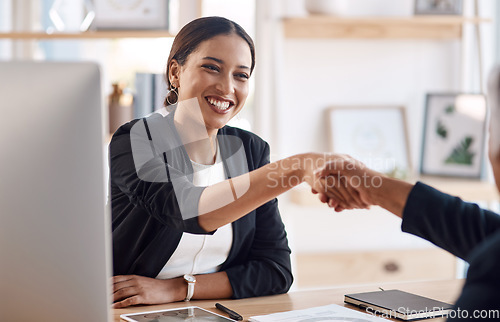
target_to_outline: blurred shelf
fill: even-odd
[[[284,18],[283,23],[284,35],[288,38],[350,38],[373,39],[460,39],[462,36],[462,30],[463,24],[468,23],[477,24],[491,22],[491,19],[471,18],[460,16],[422,16],[400,17],[362,17],[342,18],[323,15],[312,15],[307,17],[289,18]]]
[[[172,37],[176,36],[166,30],[101,30],[97,31],[77,32],[68,33],[56,32],[50,34],[45,32],[16,32],[0,33],[0,39],[29,40],[44,40],[67,39],[102,39],[125,38],[151,38]]]
[[[477,202],[481,201],[488,202],[495,202],[500,201],[500,196],[495,183],[491,182],[467,179],[440,177],[433,177],[423,176],[423,177],[407,180],[408,182],[415,183],[416,181],[420,181],[450,195],[459,197],[465,201],[472,202]],[[316,195],[312,194],[309,186],[301,185],[290,191],[289,195],[291,203],[301,206],[316,206],[325,207],[325,205],[321,203]]]

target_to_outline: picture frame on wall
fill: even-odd
[[[412,170],[405,108],[401,106],[339,106],[328,108],[328,115],[331,150],[335,153],[347,154],[361,161],[370,168],[393,177],[404,179],[412,175]]]
[[[463,0],[415,0],[414,9],[414,14],[417,15],[462,15],[463,7]]]
[[[167,30],[169,27],[169,0],[94,0],[95,16],[93,24],[94,29],[123,30]]]
[[[480,179],[484,161],[487,111],[485,95],[480,94],[448,93],[429,93],[426,97],[426,102],[420,173],[424,175],[430,175]]]

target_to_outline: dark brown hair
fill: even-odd
[[[183,27],[176,36],[173,42],[167,62],[165,77],[166,84],[170,89],[169,70],[169,65],[172,59],[176,60],[180,66],[184,65],[189,55],[199,47],[200,43],[219,35],[226,35],[235,34],[239,36],[247,42],[250,48],[252,61],[250,70],[250,74],[252,73],[255,65],[255,50],[253,40],[240,25],[228,19],[221,17],[213,16],[211,17],[204,17],[196,19],[190,22]],[[175,93],[169,92],[164,102],[167,109],[171,102],[178,100]]]

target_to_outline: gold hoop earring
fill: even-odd
[[[178,89],[172,84],[170,84],[169,92],[166,97],[166,100],[169,105],[175,105],[178,101]],[[173,92],[174,93],[176,98],[175,101],[176,102],[170,102],[169,97],[171,92]]]

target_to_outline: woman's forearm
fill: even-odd
[[[198,221],[200,226],[207,231],[212,231],[238,219],[281,194],[306,180],[308,175],[312,170],[313,165],[306,164],[308,160],[318,160],[318,156],[313,154],[302,154],[283,159],[273,163],[268,164],[260,168],[243,175],[230,179],[208,187],[203,191],[199,203],[199,216]]]
[[[121,308],[130,306],[143,304],[148,305],[168,303],[185,300],[187,293],[187,284],[182,277],[163,280],[147,277],[135,275],[119,275],[112,278],[113,288],[113,308]],[[218,272],[217,273],[196,275],[196,282],[192,299],[210,299],[229,298],[234,294],[226,272]]]
[[[193,299],[218,299],[231,298],[233,294],[232,288],[226,273],[222,271],[217,273],[196,275],[196,283],[194,291]]]

